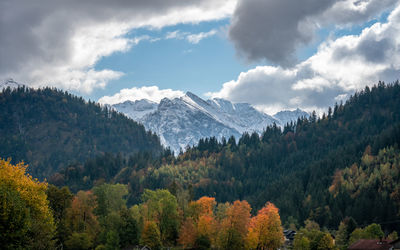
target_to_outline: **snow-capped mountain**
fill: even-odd
[[[281,111],[275,114],[274,117],[279,120],[281,125],[283,126],[289,123],[293,122],[293,123],[297,122],[297,119],[301,117],[309,117],[309,114],[306,112],[297,108],[297,109],[292,111],[284,110],[286,111]]]
[[[129,100],[122,103],[117,104],[113,105],[114,108],[120,112],[123,113],[127,116],[135,120],[139,120],[144,117],[144,116],[157,110],[157,108],[158,104],[154,102],[144,99],[140,100],[136,100],[135,102],[129,101]]]
[[[193,145],[197,143],[200,138],[214,136],[221,140],[223,136],[227,138],[232,135],[236,136],[236,137],[240,135],[238,131],[222,123],[216,119],[188,96],[187,95],[183,97],[172,99],[172,100],[165,98],[160,102],[156,111],[147,115],[139,120],[148,129],[159,135],[162,143],[178,153],[181,148],[183,149],[188,145]]]
[[[170,99],[164,98],[159,104],[146,100],[134,101],[136,102],[128,101],[111,106],[116,110],[143,124],[145,128],[154,132],[160,136],[162,143],[177,152],[187,146],[196,144],[201,138],[214,136],[219,139],[223,137],[228,138],[233,135],[237,138],[244,132],[254,132],[261,133],[265,127],[274,123],[282,127],[288,121],[296,121],[299,116],[308,116],[308,114],[300,110],[279,112],[274,117],[261,112],[257,110],[249,104],[245,103],[233,103],[224,99],[216,98],[206,101],[188,91],[185,95],[179,98]]]
[[[14,89],[21,87],[25,86],[24,85],[15,81],[12,79],[8,79],[6,80],[1,83],[0,84],[0,92],[7,88]]]

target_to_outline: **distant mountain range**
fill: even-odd
[[[256,132],[260,134],[269,125],[276,124],[282,127],[287,123],[294,122],[300,117],[308,117],[309,114],[299,109],[292,111],[282,111],[272,116],[259,111],[247,103],[233,103],[227,100],[216,98],[206,101],[191,92],[187,92],[183,97],[171,99],[165,98],[158,103],[153,102],[145,99],[134,101],[127,101],[112,105],[112,108],[132,119],[144,125],[146,129],[156,133],[160,138],[161,143],[165,146],[169,147],[176,153],[190,145],[196,145],[201,138],[210,137],[215,137],[220,140],[224,137],[227,138],[234,136],[238,138],[245,132],[251,133]],[[0,84],[0,91],[9,88],[14,89],[25,86],[11,79],[8,79]]]
[[[113,108],[134,120],[143,124],[145,128],[154,132],[159,135],[162,144],[169,147],[176,152],[184,148],[188,145],[195,145],[202,138],[215,136],[217,139],[228,138],[234,135],[237,139],[245,132],[256,132],[261,134],[263,130],[269,125],[276,124],[282,127],[291,121],[295,122],[300,117],[309,117],[308,113],[299,109],[292,111],[282,111],[272,116],[259,111],[247,103],[233,103],[227,100],[216,98],[206,101],[188,91],[183,97],[171,99],[163,98],[159,104],[145,99],[134,101],[127,101],[112,105]]]

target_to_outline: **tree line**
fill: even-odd
[[[396,172],[399,164],[392,164],[398,156],[400,137],[400,87],[398,82],[387,84],[381,83],[371,88],[367,87],[354,95],[345,103],[337,104],[319,118],[314,112],[309,118],[301,118],[294,124],[288,124],[282,129],[276,125],[268,126],[261,135],[245,133],[238,141],[233,137],[219,141],[215,138],[201,139],[197,146],[191,147],[176,157],[168,148],[158,157],[141,151],[127,158],[117,154],[103,154],[86,162],[70,165],[48,180],[59,186],[68,185],[75,192],[81,189],[91,189],[94,185],[106,182],[127,184],[129,192],[127,199],[130,206],[139,202],[144,189],[173,189],[177,187],[188,190],[191,199],[197,199],[203,196],[215,197],[218,202],[232,202],[238,199],[248,201],[256,211],[262,208],[268,199],[280,208],[280,214],[284,222],[292,221],[299,227],[304,226],[304,221],[309,220],[316,221],[321,227],[335,228],[347,217],[353,217],[359,225],[367,225],[374,222],[387,222],[400,220]],[[362,174],[343,181],[341,186],[337,186],[337,178],[343,173],[348,173],[355,165]],[[388,223],[383,226],[386,233],[400,229],[396,223]],[[366,169],[365,160],[371,158],[377,161]],[[378,156],[386,150],[392,152],[390,157]],[[351,186],[353,180],[361,186],[354,191]],[[362,177],[372,175],[374,179]],[[388,164],[392,167],[379,167]]]

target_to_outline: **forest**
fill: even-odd
[[[106,182],[127,184],[129,189],[128,202],[129,206],[139,202],[141,193],[146,189],[166,188],[172,190],[179,188],[188,190],[193,200],[205,196],[215,197],[218,202],[231,202],[237,199],[246,200],[256,209],[260,209],[267,201],[271,201],[279,208],[283,220],[286,224],[292,222],[300,227],[306,219],[315,221],[324,228],[336,228],[345,217],[352,217],[361,225],[367,225],[373,222],[384,222],[386,233],[400,229],[396,223],[390,223],[399,220],[400,205],[397,192],[398,184],[398,148],[400,140],[400,87],[398,82],[392,84],[381,83],[371,88],[367,87],[353,96],[345,103],[338,104],[320,117],[314,113],[310,118],[299,119],[296,124],[288,124],[283,130],[276,126],[267,127],[262,135],[255,134],[245,134],[236,141],[233,137],[220,142],[213,138],[201,139],[196,147],[187,148],[185,152],[176,157],[167,149],[158,157],[154,157],[150,154],[141,152],[134,154],[127,158],[117,154],[106,154],[100,155],[83,163],[72,164],[49,178],[50,182],[61,187],[67,185],[75,192],[81,189],[90,189],[94,185]],[[365,169],[365,159],[372,159],[373,164],[365,175],[370,177],[371,173],[378,175],[375,180],[364,178],[354,177],[343,182],[338,182],[337,178],[356,166]],[[362,191],[347,190],[343,187],[337,187],[338,183],[347,183],[345,187],[362,185]],[[387,164],[391,171],[378,167]],[[384,153],[391,156],[380,157]],[[389,176],[383,179],[383,175]]]
[[[268,202],[258,211],[252,213],[251,205],[246,200],[221,203],[216,202],[215,198],[204,196],[196,200],[191,200],[187,190],[179,189],[175,195],[165,189],[150,190],[146,188],[141,196],[141,203],[128,207],[125,198],[129,192],[126,184],[100,184],[87,191],[81,190],[74,194],[66,187],[60,188],[38,180],[26,173],[27,166],[22,163],[14,165],[8,161],[0,160],[0,230],[0,243],[3,249],[131,249],[138,246],[146,246],[152,249],[160,249],[164,247],[180,249],[278,249],[285,243],[279,210],[273,203]],[[331,233],[325,229],[321,229],[316,221],[306,220],[304,227],[300,228],[291,247],[295,249],[345,249],[348,245],[362,238],[373,239],[385,236],[379,224],[372,224],[360,229],[352,218],[346,218],[335,233],[337,241],[335,246]],[[388,238],[398,239],[395,230]],[[295,230],[296,225],[289,225]]]
[[[143,126],[108,108],[91,101],[86,101],[81,97],[77,97],[67,92],[51,88],[35,89],[24,87],[16,89],[6,89],[0,93],[0,154],[4,159],[11,157],[14,163],[24,161],[30,164],[29,172],[40,178],[45,178],[72,163],[84,161],[101,153],[107,152],[128,155],[140,151],[145,151],[158,155],[162,150],[158,137],[150,132],[146,132]]]
[[[44,150],[37,148],[37,138],[24,132],[27,128],[38,133],[31,124],[43,124],[44,114],[34,112],[28,117],[22,112],[18,118],[4,118],[0,130],[12,132],[1,138],[1,157],[10,159],[1,161],[0,189],[3,203],[0,209],[2,230],[9,230],[10,225],[19,230],[2,235],[1,243],[11,242],[8,249],[22,248],[45,249],[62,245],[65,249],[112,249],[138,245],[147,245],[155,249],[163,247],[194,249],[275,249],[284,244],[283,229],[297,230],[292,248],[297,249],[345,249],[352,243],[362,238],[378,239],[382,237],[397,238],[400,222],[400,86],[398,82],[390,84],[380,82],[375,86],[357,92],[344,103],[337,104],[320,117],[315,112],[308,118],[301,118],[294,124],[288,124],[282,129],[274,125],[266,128],[262,134],[244,134],[238,139],[232,137],[219,141],[215,138],[201,139],[197,145],[186,149],[177,156],[168,149],[162,149],[156,136],[144,130],[142,126],[123,116],[93,103],[88,103],[67,93],[49,89],[36,91],[27,89],[9,90],[0,95],[0,102],[14,95],[20,98],[40,95],[34,103],[43,103],[42,110],[49,109],[45,103],[53,101],[68,111],[51,113],[54,124],[59,119],[69,125],[71,121],[60,114],[71,114],[69,104],[78,102],[82,112],[91,106],[93,122],[87,129],[76,129],[86,137],[75,136],[70,138],[77,145],[86,138],[85,148],[78,148],[54,158],[62,147]],[[19,106],[31,110],[25,105],[7,105],[0,105],[12,115]],[[138,131],[131,140],[124,137],[126,126]],[[49,238],[47,246],[34,245],[44,241],[29,241],[27,237],[34,239]],[[57,96],[70,96],[65,107]],[[91,147],[90,139],[100,143]],[[19,162],[24,159],[29,167]]]

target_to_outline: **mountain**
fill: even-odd
[[[113,107],[120,112],[135,120],[139,120],[143,118],[144,116],[157,110],[157,108],[158,104],[154,102],[144,99],[140,100],[138,100],[134,102],[130,101],[129,100],[122,103],[116,104]]]
[[[209,137],[214,136],[219,139],[223,137],[227,138],[233,135],[236,136],[240,136],[239,132],[223,123],[204,109],[195,101],[187,95],[180,98],[170,99],[164,98],[158,106],[156,111],[145,116],[141,119],[137,120],[143,123],[145,127],[159,135],[162,143],[168,146],[177,153],[181,148],[183,149],[188,145],[193,145],[197,143],[200,138]]]
[[[273,117],[257,110],[248,103],[233,103],[224,99],[216,98],[206,101],[188,91],[185,95],[179,98],[169,99],[165,98],[158,104],[144,99],[133,102],[129,101],[113,105],[114,109],[143,124],[145,128],[154,132],[159,135],[162,143],[176,152],[189,146],[195,145],[201,138],[210,137],[215,137],[220,140],[223,137],[228,138],[232,136],[238,137],[245,132],[256,132],[261,134],[266,126],[276,124],[283,127],[287,122],[294,121],[303,116],[308,117],[307,113],[298,109],[294,111],[285,111]]]
[[[10,79],[5,80],[4,82],[0,83],[0,92],[4,90],[5,89],[9,88],[12,89],[16,89],[24,86],[26,86],[22,84],[17,82],[10,78]]]
[[[141,151],[147,151],[158,155],[162,150],[158,137],[150,132],[146,132],[143,126],[121,114],[93,102],[87,102],[83,99],[62,91],[48,88],[34,90],[30,88],[6,88],[0,94],[0,158],[6,158],[11,157],[14,162],[24,161],[28,164],[30,173],[38,177],[46,177],[72,163],[85,161],[87,159],[106,152],[128,155]],[[19,84],[9,80],[4,86],[20,86]]]
[[[309,114],[306,112],[297,108],[296,110],[290,111],[287,110],[276,113],[273,117],[279,120],[280,122],[280,124],[284,124],[284,125],[288,124],[292,122],[294,123],[298,121],[296,120],[301,117],[309,117]]]
[[[322,227],[335,228],[347,217],[353,217],[359,225],[367,225],[373,222],[383,222],[387,231],[399,230],[400,210],[399,162],[400,156],[400,86],[397,82],[389,85],[381,84],[354,94],[345,104],[336,105],[326,114],[319,118],[315,116],[300,119],[296,126],[288,126],[283,130],[276,126],[267,127],[260,137],[256,134],[243,134],[237,141],[218,142],[212,139],[201,139],[197,146],[192,147],[170,162],[162,160],[159,165],[148,164],[147,168],[132,166],[121,171],[114,180],[118,183],[126,183],[134,190],[179,187],[189,188],[195,198],[210,196],[215,197],[220,202],[231,202],[237,199],[246,200],[256,209],[261,208],[269,200],[279,207],[281,218],[289,224],[301,225],[307,219],[315,221]],[[140,192],[130,195],[140,197]]]
[[[213,138],[201,139],[197,144],[176,157],[169,153],[156,158],[140,153],[124,162],[117,156],[101,156],[89,160],[83,165],[70,166],[59,172],[58,186],[68,185],[75,190],[91,188],[94,184],[104,180],[128,185],[130,191],[128,197],[129,204],[139,203],[144,189],[168,189],[175,193],[180,189],[186,189],[190,197],[197,199],[203,196],[215,197],[218,202],[231,202],[238,199],[248,201],[254,209],[258,209],[264,206],[267,200],[277,205],[286,228],[294,224],[298,229],[305,220],[311,220],[326,228],[337,228],[341,221],[353,218],[358,225],[367,225],[374,222],[382,222],[386,232],[399,231],[400,209],[399,163],[400,155],[400,86],[397,82],[387,85],[382,83],[354,94],[344,104],[336,105],[326,114],[320,117],[312,116],[300,119],[296,125],[286,126],[283,130],[277,126],[268,126],[260,137],[257,133],[249,134],[245,133],[239,139],[220,142]],[[164,99],[161,106],[168,110],[172,107],[180,108],[172,100]],[[116,174],[108,175],[101,172],[111,167]],[[182,102],[189,97],[177,98],[187,107],[193,107]],[[224,102],[227,112],[233,107]]]

